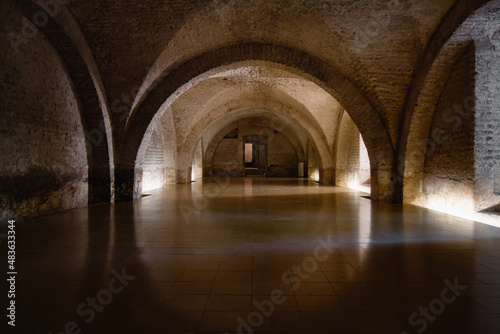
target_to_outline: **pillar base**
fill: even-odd
[[[325,168],[319,170],[319,183],[323,185],[329,185],[327,186],[334,185],[335,175],[335,169],[333,168]]]
[[[399,181],[399,176],[393,173],[393,170],[390,168],[380,168],[376,169],[371,169],[371,199],[376,201],[392,203],[402,203],[402,199],[400,194],[402,194],[402,185]]]
[[[104,166],[96,166],[89,170],[88,185],[89,186],[88,193],[88,200],[89,204],[104,202],[110,202],[112,197],[111,196],[112,177],[110,174],[110,169],[108,165]]]
[[[135,200],[141,198],[142,194],[142,169],[134,168],[127,168],[119,167],[115,169],[114,196],[114,202],[127,202]]]
[[[186,184],[191,183],[192,179],[191,180],[192,172],[192,167],[189,167],[189,168],[181,170],[178,169],[176,172],[176,180],[177,184]]]

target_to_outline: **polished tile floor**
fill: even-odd
[[[500,229],[412,206],[381,204],[365,199],[366,194],[341,188],[325,187],[304,180],[247,178],[227,180],[206,180],[188,185],[172,185],[154,191],[135,203],[101,204],[18,223],[17,228],[16,333],[368,333],[500,333]],[[2,256],[2,267],[6,268],[6,259]]]

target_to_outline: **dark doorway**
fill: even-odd
[[[267,137],[258,135],[251,135],[249,136],[244,136],[243,141],[244,145],[243,150],[243,156],[245,167],[245,176],[250,175],[266,176],[267,158]]]

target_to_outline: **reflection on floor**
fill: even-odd
[[[101,204],[17,224],[17,333],[139,333],[402,333],[500,333],[500,229],[412,206],[381,204],[363,198],[366,194],[345,189],[321,186],[301,180],[248,178],[211,180],[185,185],[167,186],[134,203]],[[6,267],[6,259],[2,257],[2,268]]]

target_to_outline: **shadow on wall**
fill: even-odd
[[[498,163],[494,157],[495,146],[493,141],[498,140],[491,130],[491,124],[485,124],[487,118],[492,116],[491,105],[486,106],[487,111],[477,110],[486,108],[481,100],[489,98],[479,96],[484,90],[488,91],[490,87],[483,87],[491,84],[490,74],[483,72],[491,70],[483,68],[482,62],[478,61],[481,55],[477,55],[476,45],[472,42],[460,56],[454,65],[439,98],[432,120],[426,150],[422,156],[425,160],[422,172],[405,181],[405,192],[406,202],[426,207],[455,215],[474,218],[476,212],[485,212],[500,211],[500,198],[495,193],[495,177],[494,168]]]
[[[342,119],[339,125],[337,144],[336,177],[335,185],[370,193],[371,187],[370,162],[366,146],[358,129],[348,114],[344,112]]]
[[[13,48],[3,47],[0,53],[0,76],[3,80],[0,84],[0,109],[2,113],[2,122],[0,122],[0,199],[1,221],[28,218],[84,206],[88,203],[89,188],[86,144],[77,100],[73,92],[73,87],[59,56],[50,44],[44,38],[38,37],[32,39],[23,46],[22,52],[15,53]],[[0,13],[10,13],[1,19],[0,40],[2,45],[10,45],[5,32],[14,31],[24,15],[7,1],[2,1],[0,5]]]

